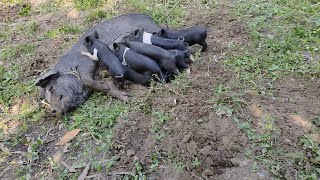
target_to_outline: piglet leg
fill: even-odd
[[[84,77],[81,79],[83,83],[84,83],[86,87],[89,87],[96,90],[100,91],[109,92],[110,94],[110,95],[123,101],[125,101],[127,102],[129,98],[128,99],[128,95],[124,92],[120,91],[113,83],[112,80],[96,80],[90,77]]]
[[[95,48],[94,47],[93,54],[91,54],[88,52],[83,52],[80,54],[87,56],[93,60],[94,61],[99,61],[98,57],[97,56],[98,50]]]
[[[127,93],[121,91],[117,88],[112,80],[107,80],[109,81],[105,81],[108,86],[110,89],[109,91],[110,95],[123,101],[127,102],[129,99],[128,94],[125,94]]]

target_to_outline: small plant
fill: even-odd
[[[73,0],[77,9],[82,10],[93,8],[96,8],[104,5],[108,3],[108,1],[106,0]]]
[[[78,26],[70,25],[65,25],[61,27],[60,28],[51,30],[46,33],[46,36],[50,38],[54,38],[59,36],[60,35],[77,34],[81,32],[80,28]]]
[[[106,18],[110,18],[112,17],[111,14],[110,14],[106,11],[98,9],[99,10],[94,10],[89,13],[89,14],[85,16],[85,22],[87,23],[91,23],[96,21],[100,21]]]
[[[155,171],[156,169],[159,165],[159,161],[156,155],[152,155],[151,157],[152,163],[150,166],[149,171],[150,173]]]
[[[215,89],[213,98],[209,101],[213,105],[213,109],[215,110],[217,115],[220,116],[220,117],[226,115],[224,116],[230,117],[233,113],[235,109],[240,109],[246,104],[245,101],[239,93],[232,92],[230,87],[219,84]]]
[[[192,164],[193,169],[194,168],[199,166],[199,164],[200,166],[202,162],[196,157],[193,161]]]
[[[165,122],[171,119],[170,115],[166,113],[158,112],[153,112],[153,116],[157,117],[156,118],[156,121],[152,124],[151,131],[151,132],[156,133],[156,138],[157,140],[161,140],[165,135],[164,130],[162,128]]]
[[[132,8],[141,13],[145,13],[150,15],[158,24],[163,23],[167,24],[174,27],[181,26],[184,22],[184,17],[186,16],[186,12],[182,7],[182,5],[179,0],[167,1],[162,1],[158,0],[154,1],[150,0],[142,1],[144,0],[129,0],[126,2],[126,6]]]
[[[30,15],[31,11],[31,5],[29,4],[24,4],[21,8],[19,14],[21,16],[26,16]]]

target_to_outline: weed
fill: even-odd
[[[156,138],[157,140],[161,140],[164,136],[164,131],[163,133],[162,128],[165,122],[171,119],[172,119],[170,115],[171,114],[160,112],[153,112],[153,116],[156,117],[156,121],[152,124],[151,131],[152,132],[156,133]]]
[[[38,13],[42,14],[52,12],[57,12],[59,9],[60,8],[59,1],[53,0],[55,1],[50,1],[43,3],[42,3],[34,10]]]
[[[304,155],[309,158],[308,159],[300,160],[298,165],[300,165],[300,167],[304,167],[303,171],[300,171],[299,176],[300,178],[305,179],[315,179],[318,177],[320,177],[320,147],[318,143],[314,141],[314,139],[309,135],[304,135],[304,136],[300,138],[300,144],[304,150],[306,154]]]
[[[256,0],[250,1],[242,0],[237,2],[233,12],[235,17],[247,24],[250,41],[246,44],[233,46],[234,50],[224,62],[225,66],[235,72],[236,77],[239,81],[238,84],[231,87],[217,87],[213,101],[214,104],[233,109],[234,103],[241,99],[241,94],[234,96],[230,95],[235,87],[240,87],[242,92],[249,89],[260,94],[267,94],[272,95],[273,85],[275,81],[289,75],[295,75],[306,78],[315,77],[320,77],[320,62],[315,60],[319,51],[320,42],[319,29],[319,6],[315,5],[315,2],[306,0],[300,1],[275,0],[267,1]],[[261,122],[258,127],[253,127],[250,120],[240,120],[235,119],[240,129],[247,134],[251,148],[259,148],[259,153],[255,155],[255,159],[266,165],[274,176],[280,178],[288,178],[284,173],[284,162],[291,164],[293,168],[298,169],[298,176],[302,179],[315,179],[320,176],[317,173],[319,167],[316,161],[317,157],[317,146],[313,146],[309,138],[305,136],[301,138],[301,142],[304,152],[298,152],[293,155],[291,160],[286,157],[290,154],[273,138],[278,131],[275,124],[275,120],[271,115],[266,115],[260,118]],[[307,157],[308,154],[312,156],[312,158]]]
[[[128,107],[128,105],[118,101],[113,102],[113,99],[109,96],[102,96],[102,93],[95,93],[79,108],[73,113],[72,113],[70,117],[74,122],[68,126],[70,129],[79,128],[83,129],[90,133],[97,139],[107,144],[109,149],[111,146],[111,139],[112,133],[111,129],[116,122],[117,118],[125,113]],[[68,118],[65,118],[65,123],[69,123]]]
[[[182,73],[174,79],[171,83],[172,85],[172,89],[173,87],[175,91],[183,92],[181,93],[185,94],[187,89],[191,87],[191,82],[189,78],[188,78],[186,73]]]
[[[126,6],[134,8],[136,11],[150,15],[158,24],[163,23],[167,24],[174,27],[181,26],[184,22],[184,21],[186,14],[185,10],[182,7],[180,0],[167,1],[153,0],[129,0],[126,2]]]
[[[24,0],[2,0],[1,2],[5,4],[3,5],[13,5],[20,4],[24,2]]]
[[[97,9],[99,10],[94,10],[89,13],[89,14],[85,16],[85,22],[88,23],[92,23],[97,21],[101,21],[103,19],[107,18],[111,18],[112,16],[113,15],[107,12],[108,11]]]
[[[200,166],[202,162],[196,157],[193,161],[192,164],[193,169],[194,168],[199,166],[199,164]]]
[[[31,5],[29,4],[24,4],[21,8],[19,14],[21,16],[26,16],[30,15],[31,11]]]
[[[59,28],[48,31],[46,34],[47,37],[52,38],[58,37],[60,35],[77,34],[81,32],[81,31],[80,27],[72,25],[65,25]]]
[[[1,104],[7,109],[15,99],[21,98],[21,97],[31,93],[34,89],[32,82],[22,83],[17,79],[19,79],[19,75],[21,70],[19,66],[15,64],[11,64],[10,70],[6,70],[6,68],[2,66],[0,66],[0,74],[2,74],[1,78],[0,79],[0,104]]]
[[[74,3],[77,9],[82,10],[94,8],[100,7],[108,3],[108,0],[74,0]]]
[[[155,171],[156,169],[159,165],[159,161],[156,155],[152,155],[151,158],[152,163],[149,168],[149,171],[150,173]]]
[[[233,92],[232,92],[230,87],[219,84],[215,89],[213,97],[209,102],[213,105],[213,109],[215,110],[217,115],[221,117],[221,116],[225,115],[225,116],[229,117],[233,114],[234,110],[240,110],[246,103],[244,99],[241,94]]]

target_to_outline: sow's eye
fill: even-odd
[[[63,97],[64,96],[60,95],[59,100],[61,101]]]

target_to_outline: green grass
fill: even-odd
[[[80,10],[92,9],[106,5],[109,1],[110,0],[73,0],[76,8]]]
[[[68,129],[80,128],[80,129],[93,135],[97,139],[111,146],[112,128],[115,125],[117,118],[125,114],[128,108],[128,105],[112,98],[110,96],[102,95],[102,93],[94,93],[81,107],[77,108],[75,112],[70,115],[70,119],[72,119],[72,124],[68,124],[69,120],[66,117],[65,121],[68,125],[67,124]]]
[[[9,69],[1,65],[0,66],[0,72],[1,76],[0,81],[0,103],[7,109],[11,104],[13,102],[17,99],[21,98],[24,96],[29,94],[34,91],[34,87],[31,81],[23,82],[19,80],[21,72],[21,68],[18,64],[12,63],[12,64]],[[20,45],[14,50],[10,48],[11,49],[5,49],[1,52],[0,57],[4,59],[11,59],[16,56],[19,54],[17,53],[24,54],[31,53],[31,51],[34,47],[33,46],[25,45]]]
[[[149,15],[159,24],[166,24],[170,26],[175,27],[181,26],[184,24],[187,13],[187,12],[183,7],[179,0],[168,1],[154,0],[128,0],[126,3],[126,7],[129,8],[134,8],[135,12],[145,13]]]
[[[44,3],[42,3],[35,8],[35,12],[38,13],[43,14],[52,12],[57,14],[58,10],[61,9],[61,5],[62,3],[57,0],[52,0]]]
[[[30,15],[31,11],[31,5],[29,4],[25,4],[20,8],[19,15],[22,16],[26,16]]]
[[[81,28],[79,26],[73,25],[62,25],[64,26],[54,29],[48,31],[45,36],[49,38],[55,38],[61,35],[68,35],[72,34],[70,35],[79,34],[81,32]]]
[[[111,13],[105,10],[97,9],[95,10],[94,10],[88,13],[85,17],[85,22],[87,23],[91,23],[100,21],[107,18],[111,18],[113,12],[111,12]]]
[[[320,25],[319,21],[320,17],[320,2],[309,0],[272,0],[268,1],[260,0],[254,0],[250,1],[239,1],[234,5],[233,16],[247,25],[249,39],[248,43],[234,46],[230,54],[224,62],[225,67],[234,72],[236,81],[230,85],[217,85],[212,102],[216,111],[230,116],[234,114],[234,119],[238,123],[239,127],[248,137],[250,144],[250,149],[247,153],[268,168],[273,176],[280,179],[287,178],[285,167],[289,164],[291,168],[297,169],[297,175],[299,179],[316,179],[320,176],[319,161],[319,148],[309,135],[302,136],[300,142],[297,146],[301,147],[301,152],[291,152],[283,147],[276,139],[280,130],[276,125],[277,120],[274,115],[264,115],[261,119],[262,123],[257,127],[253,127],[251,119],[236,119],[237,115],[246,104],[245,92],[253,92],[257,97],[260,94],[267,94],[273,96],[273,86],[276,81],[287,76],[296,76],[306,79],[320,77],[320,61],[316,58],[319,58],[320,36]],[[260,149],[258,155],[252,152],[256,147]]]
[[[315,55],[318,54],[320,45],[320,26],[319,22],[320,17],[319,12],[320,8],[319,5],[307,0],[298,1],[290,0],[275,0],[269,1],[255,0],[238,3],[235,7],[234,16],[247,23],[249,31],[250,40],[250,44],[235,47],[236,53],[232,54],[225,63],[227,67],[231,67],[242,83],[248,85],[260,91],[271,88],[274,81],[289,74],[293,75],[297,75],[305,77],[320,77],[319,61],[315,60]]]
[[[36,45],[27,43],[25,44],[20,44],[16,46],[5,46],[0,53],[0,57],[1,59],[10,60],[12,61],[13,59],[11,58],[15,58],[23,56],[29,56],[35,50],[35,46]]]

